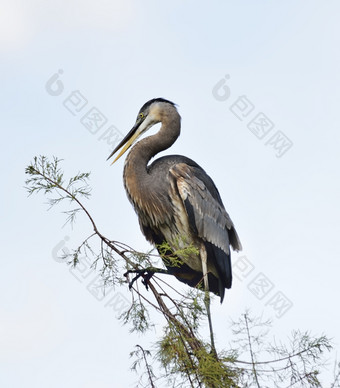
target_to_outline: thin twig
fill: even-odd
[[[152,371],[151,373],[150,367],[146,358],[145,352],[142,346],[141,346],[137,344],[136,347],[138,347],[142,352],[144,360],[146,366],[149,379],[151,386],[151,388],[156,388],[153,382],[152,375]]]
[[[252,362],[252,369],[256,383],[258,387],[259,388],[261,388],[259,384],[259,383],[255,366],[256,365],[255,363],[254,354],[252,349],[252,345],[251,341],[249,328],[247,314],[244,314],[248,339],[249,348]]]

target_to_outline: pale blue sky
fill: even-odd
[[[91,171],[92,196],[88,202],[89,209],[108,237],[125,242],[139,250],[150,249],[139,229],[137,218],[126,197],[122,182],[122,160],[112,167],[105,161],[111,150],[105,140],[98,140],[111,125],[124,134],[131,128],[140,107],[150,98],[164,97],[177,103],[182,117],[182,136],[168,153],[184,154],[199,163],[214,179],[242,240],[244,252],[233,255],[234,262],[246,264],[254,270],[241,281],[236,278],[221,307],[216,299],[213,308],[218,346],[222,347],[230,341],[230,333],[225,331],[229,317],[236,319],[246,308],[274,319],[273,335],[283,339],[295,328],[333,337],[338,349],[340,341],[339,284],[339,165],[340,29],[338,21],[340,6],[337,1],[280,2],[276,1],[181,2],[131,1],[70,1],[48,2],[2,1],[0,18],[1,94],[3,145],[1,155],[3,189],[1,193],[2,237],[0,328],[0,385],[4,387],[133,387],[137,377],[129,369],[129,353],[137,342],[148,348],[155,335],[140,337],[128,334],[128,328],[121,326],[112,309],[103,306],[111,299],[130,297],[125,287],[118,288],[106,300],[98,301],[88,291],[89,280],[77,281],[64,264],[53,260],[53,249],[67,236],[66,247],[73,249],[91,230],[86,218],[80,217],[74,229],[63,227],[64,217],[57,209],[46,212],[43,196],[27,198],[24,188],[24,168],[36,154],[55,155],[65,160],[64,167],[69,175],[82,171]],[[73,116],[62,104],[77,89],[87,101],[84,113],[94,106],[106,116],[107,124],[95,134],[91,134],[80,121],[83,113]],[[263,139],[258,139],[246,126],[261,111],[276,125]],[[255,276],[265,276],[274,287],[261,301],[249,289]],[[279,319],[268,301],[280,291],[292,302],[292,307]],[[241,121],[229,110],[240,96],[246,96],[255,109]],[[288,137],[294,145],[279,158],[269,140],[278,131]],[[60,69],[64,72],[59,76],[64,88],[59,96],[50,96],[45,84]],[[226,75],[230,98],[217,102],[212,89]]]

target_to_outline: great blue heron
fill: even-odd
[[[200,166],[187,157],[176,155],[162,157],[149,164],[150,159],[158,153],[169,148],[176,140],[180,134],[181,118],[173,102],[158,97],[145,103],[139,111],[135,124],[131,130],[113,151],[108,159],[121,149],[113,163],[121,157],[136,141],[144,133],[156,123],[162,123],[161,128],[156,134],[140,140],[129,152],[124,165],[124,183],[127,194],[138,215],[141,229],[147,240],[158,248],[165,240],[174,252],[189,246],[197,247],[197,251],[179,257],[179,261],[174,266],[167,260],[163,260],[170,274],[174,275],[177,279],[193,287],[197,287],[203,281],[205,290],[219,295],[222,303],[226,289],[232,286],[232,272],[230,256],[230,244],[234,250],[241,250],[241,244],[233,224],[223,205],[220,195],[213,181]]]

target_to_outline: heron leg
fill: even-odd
[[[208,319],[210,333],[211,345],[211,350],[213,354],[217,357],[217,354],[215,346],[213,330],[212,323],[210,308],[210,299],[209,284],[208,279],[207,258],[207,253],[204,244],[202,244],[200,250],[200,256],[202,261],[202,265],[204,284],[205,292],[204,303],[206,308]]]

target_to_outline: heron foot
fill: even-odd
[[[129,282],[129,289],[131,290],[132,287],[136,280],[137,280],[141,277],[143,278],[142,283],[146,288],[147,291],[148,289],[148,282],[151,278],[153,276],[154,272],[147,269],[144,269],[140,270],[129,270],[123,275],[127,278],[128,274],[133,273],[137,275]]]

